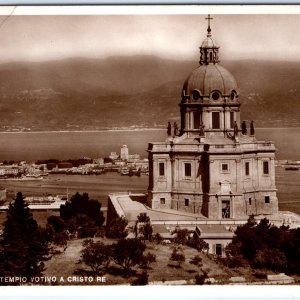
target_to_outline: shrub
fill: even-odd
[[[141,223],[146,223],[150,222],[150,220],[149,216],[145,213],[140,213],[137,217],[137,221]]]
[[[197,274],[195,277],[195,284],[197,285],[201,285],[205,284],[205,280],[209,277],[208,276],[207,272],[203,271],[203,274],[199,275],[201,274]]]
[[[147,252],[147,254],[143,256],[141,261],[140,266],[145,269],[149,269],[150,268],[150,264],[154,262],[156,262],[156,256],[153,254],[149,252],[148,254]]]
[[[65,229],[65,225],[63,219],[62,219],[58,216],[51,216],[49,217],[48,217],[47,221],[47,225],[51,226],[54,230],[56,232],[61,232]]]
[[[68,239],[69,239],[68,234],[64,231],[62,232],[54,233],[52,238],[52,242],[56,245],[59,246],[64,247],[64,251],[67,247]]]
[[[125,276],[129,276],[132,272],[132,268],[136,265],[140,264],[141,263],[143,258],[143,254],[146,248],[145,244],[138,239],[121,239],[117,243],[113,245],[112,252],[112,257],[115,263],[121,266],[125,274]]]
[[[190,263],[195,265],[199,267],[202,267],[203,263],[202,265],[202,257],[201,259],[200,255],[195,255],[190,261]]]
[[[253,274],[256,278],[266,280],[267,278],[267,274],[263,272],[258,271]]]
[[[186,245],[188,240],[189,232],[187,229],[177,229],[175,232],[176,235],[174,239],[174,242],[178,244]]]
[[[106,236],[110,238],[123,238],[127,236],[127,232],[126,227],[128,223],[127,219],[126,218],[122,218],[118,217],[111,221],[109,225],[107,225],[106,230]]]
[[[111,260],[111,246],[109,245],[105,245],[101,242],[95,242],[91,239],[90,239],[83,241],[83,248],[81,252],[82,261],[88,266],[89,266],[96,275],[100,273],[100,272],[108,267]]]
[[[148,222],[146,223],[141,226],[140,226],[139,230],[142,235],[143,235],[143,239],[146,240],[147,240],[151,241],[152,239],[153,228],[152,227],[150,223]]]
[[[147,272],[145,271],[143,272],[139,275],[138,276],[132,283],[131,285],[137,285],[139,286],[148,285],[148,280],[149,276]]]
[[[163,236],[162,238],[161,234],[157,233],[153,236],[153,240],[158,244],[160,244],[163,240]]]
[[[208,251],[209,247],[208,243],[207,243],[202,239],[196,236],[192,236],[194,237],[188,239],[187,244],[189,246],[196,249],[200,252],[204,251]]]
[[[258,250],[253,261],[253,265],[256,267],[261,268],[266,268],[270,269],[274,271],[285,271],[287,266],[287,260],[284,254],[284,253],[277,249],[269,249],[268,248],[264,249]]]
[[[172,252],[170,258],[171,261],[177,262],[178,267],[181,267],[181,265],[184,261],[185,263],[185,256],[181,248],[177,247],[175,247]]]

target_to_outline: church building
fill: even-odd
[[[198,68],[192,71],[184,83],[179,104],[181,120],[179,128],[175,125],[174,131],[168,124],[168,137],[165,142],[150,142],[148,147],[149,169],[148,205],[153,209],[169,209],[203,215],[209,219],[244,219],[251,215],[269,215],[278,213],[278,200],[276,195],[275,174],[275,147],[272,142],[258,141],[255,136],[253,121],[241,121],[240,112],[239,90],[235,79],[230,72],[220,65],[219,52],[219,46],[212,37],[210,23],[211,19],[208,15],[208,22],[207,35],[200,48],[200,59]]]

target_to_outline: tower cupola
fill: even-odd
[[[215,41],[213,40],[211,32],[210,21],[214,18],[211,18],[209,14],[207,19],[208,21],[207,36],[202,43],[201,47],[200,48],[200,62],[199,60],[200,65],[206,65],[210,63],[214,64],[219,62],[219,54],[218,56],[219,51],[219,47]]]
[[[183,85],[182,94],[180,105],[181,111],[181,135],[185,133],[189,136],[199,135],[208,137],[215,136],[221,136],[225,137],[230,136],[234,133],[234,125],[240,123],[240,104],[238,100],[238,89],[237,84],[232,74],[223,67],[219,65],[219,47],[212,37],[212,31],[210,22],[212,19],[209,14],[207,18],[208,22],[207,34],[200,48],[200,59],[198,68],[192,71]]]

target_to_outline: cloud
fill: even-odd
[[[206,35],[207,24],[204,15],[119,15],[77,16],[57,16],[11,16],[0,29],[0,59],[2,63],[12,61],[38,61],[82,56],[86,57],[101,58],[116,55],[129,55],[146,54],[159,56],[172,59],[198,59],[199,52],[198,48]],[[212,23],[213,36],[221,47],[220,52],[221,59],[259,59],[300,60],[300,36],[296,34],[296,30],[300,25],[299,15],[214,15]],[[0,21],[6,16],[0,16]]]

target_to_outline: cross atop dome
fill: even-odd
[[[214,19],[208,13],[208,17],[204,18],[209,21],[208,22],[207,35],[202,44],[200,48],[200,62],[199,60],[200,65],[206,64],[205,65],[212,63],[215,64],[219,62],[219,56],[218,51],[219,53],[219,47],[213,39],[212,36],[211,32],[210,21]]]
[[[211,18],[210,15],[209,13],[207,18],[204,19],[208,20],[208,24],[207,33],[208,31],[207,37],[210,37],[211,35],[210,20],[213,20],[212,16]]]

